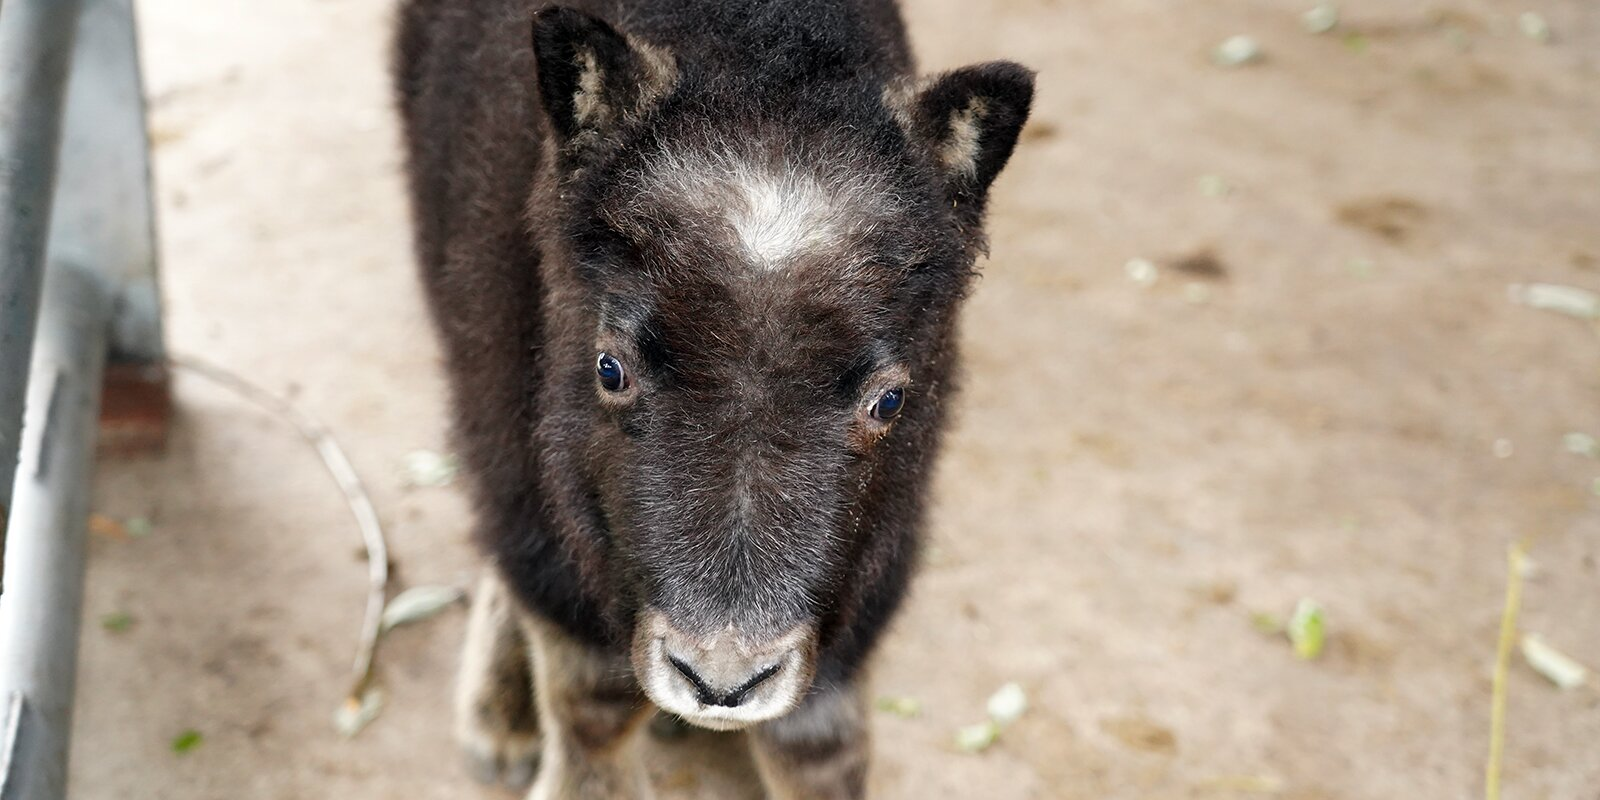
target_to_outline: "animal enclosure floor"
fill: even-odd
[[[1041,71],[1036,115],[993,199],[993,253],[965,315],[966,388],[938,477],[929,559],[874,671],[876,693],[920,700],[920,717],[875,712],[877,798],[1279,798],[1335,800],[1480,797],[1507,545],[1527,536],[1538,567],[1527,584],[1521,623],[1582,662],[1600,668],[1600,462],[1563,450],[1565,432],[1600,434],[1600,339],[1590,324],[1510,302],[1508,284],[1541,281],[1600,289],[1600,17],[1591,0],[1528,0],[1554,33],[1547,44],[1521,34],[1513,7],[1487,0],[1345,1],[1341,29],[1321,37],[1302,30],[1304,3],[1261,0],[906,0],[914,41],[929,70],[1009,56]],[[399,587],[467,581],[474,567],[460,487],[405,489],[404,455],[445,446],[440,366],[413,277],[386,69],[392,0],[142,0],[171,342],[287,395],[333,428],[369,485],[391,536]],[[471,784],[450,739],[449,686],[466,617],[459,611],[395,632],[381,654],[387,708],[355,741],[332,728],[355,642],[365,586],[357,533],[332,483],[293,430],[203,382],[179,375],[177,427],[164,457],[100,465],[96,511],[152,520],[149,536],[93,539],[71,786],[76,799],[512,798]],[[1517,657],[1509,676],[1505,797],[1594,800],[1600,784],[1600,690],[1557,691]],[[645,745],[664,799],[757,796],[738,737],[698,734]],[[1026,688],[1030,709],[984,754],[958,752],[952,738],[1008,680]],[[1286,641],[1254,630],[1253,615],[1286,615],[1305,596],[1327,609],[1328,645],[1318,661],[1298,661]],[[1234,70],[1211,64],[1210,48],[1240,32],[1259,40],[1263,58]],[[1137,257],[1156,263],[1153,286],[1130,281],[1123,264]],[[181,755],[171,743],[189,729],[203,738]],[[114,613],[132,616],[126,631],[101,626]]]

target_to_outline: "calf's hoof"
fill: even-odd
[[[539,737],[515,736],[494,736],[482,735],[461,743],[469,774],[478,782],[488,785],[502,785],[518,789],[525,788],[533,783],[538,771],[541,749]]]

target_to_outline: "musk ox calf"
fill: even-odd
[[[868,754],[862,667],[903,597],[918,551],[925,495],[954,382],[957,313],[985,245],[982,224],[988,188],[1011,154],[1032,102],[1032,73],[1011,62],[993,62],[919,79],[893,0],[579,0],[560,8],[532,0],[407,0],[402,4],[396,63],[418,258],[453,391],[454,433],[475,497],[478,537],[492,564],[476,596],[458,689],[458,733],[469,754],[501,779],[536,777],[532,797],[644,797],[650,790],[627,738],[652,705],[706,729],[747,729],[756,764],[775,798],[862,797]]]

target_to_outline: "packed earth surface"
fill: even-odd
[[[905,11],[925,70],[1009,57],[1040,71],[1034,118],[993,196],[992,252],[964,316],[965,389],[939,472],[922,575],[871,670],[876,710],[872,795],[884,798],[1459,798],[1481,796],[1509,546],[1525,541],[1532,557],[1517,624],[1583,664],[1600,668],[1600,462],[1570,433],[1600,434],[1600,340],[1593,322],[1513,301],[1512,284],[1547,283],[1600,291],[1600,11],[1591,0],[1346,1],[1333,31],[1311,34],[1300,17],[1312,3],[1277,0],[908,0]],[[450,737],[450,688],[466,615],[458,608],[393,632],[380,653],[383,712],[354,739],[341,737],[332,719],[349,685],[367,579],[357,529],[334,484],[291,425],[180,369],[174,427],[163,455],[101,460],[94,504],[103,521],[92,541],[71,778],[73,797],[130,799],[515,798],[473,783]],[[469,585],[476,567],[462,485],[411,486],[408,454],[448,451],[442,369],[414,276],[387,67],[392,0],[143,0],[138,3],[150,101],[170,347],[222,366],[286,397],[330,427],[369,486],[393,547],[394,587]],[[1600,681],[1561,691],[1513,651],[1507,676],[1503,792],[1521,800],[1600,799]],[[753,798],[761,794],[739,736],[695,732],[641,741],[662,798]],[[982,753],[957,747],[956,730],[984,720],[986,699],[1010,681],[1024,689],[1028,708]],[[1326,646],[1308,661],[1271,628],[1306,597],[1325,610]],[[1215,47],[1237,34],[1253,38],[1256,57],[1238,66],[1215,63]]]

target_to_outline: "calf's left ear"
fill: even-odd
[[[966,203],[980,210],[989,188],[1009,158],[1028,117],[1034,93],[1034,73],[1022,65],[1007,61],[995,61],[962,68],[927,79],[908,92],[890,96],[890,103],[913,139],[930,148],[934,161],[945,175],[952,201],[959,206]]]

